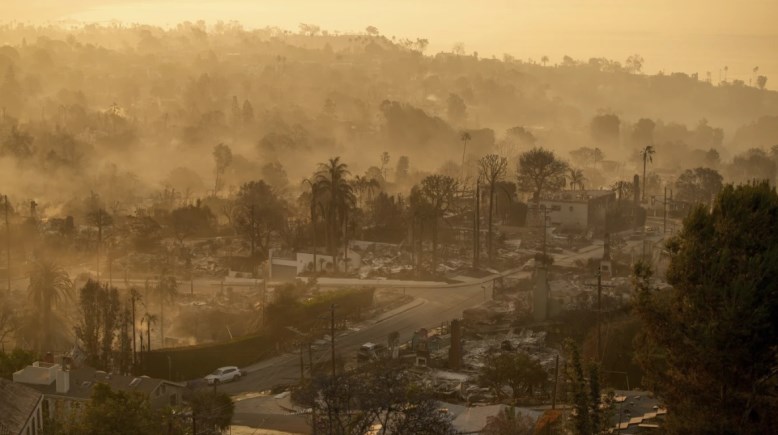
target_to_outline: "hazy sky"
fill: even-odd
[[[170,26],[181,21],[203,19],[210,24],[219,20],[238,20],[248,27],[276,26],[296,30],[300,22],[316,24],[327,30],[359,31],[372,24],[387,36],[429,38],[431,51],[450,50],[454,43],[463,42],[467,51],[477,51],[483,56],[510,54],[523,59],[549,56],[554,63],[566,54],[579,59],[602,56],[621,61],[634,52],[644,56],[647,72],[672,71],[699,72],[701,77],[709,70],[716,82],[720,69],[729,65],[729,77],[748,81],[755,66],[770,79],[767,83],[774,89],[778,80],[778,27],[773,23],[778,16],[778,0],[543,0],[225,0],[175,0],[153,1],[111,0],[0,0],[0,21],[14,19],[39,22],[66,18],[94,22],[108,21],[112,19]]]

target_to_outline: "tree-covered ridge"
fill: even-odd
[[[467,152],[477,157],[496,151],[515,157],[520,149],[533,144],[551,147],[561,154],[582,146],[602,147],[610,159],[635,159],[635,153],[653,139],[658,158],[671,163],[676,151],[687,157],[716,148],[727,160],[738,150],[773,146],[778,94],[736,82],[713,86],[705,77],[676,74],[648,76],[640,73],[640,58],[621,63],[604,59],[577,60],[569,58],[532,63],[510,58],[483,58],[463,52],[427,54],[425,40],[400,40],[374,30],[357,34],[339,34],[308,25],[295,32],[271,28],[249,30],[232,23],[207,28],[203,23],[183,23],[170,29],[139,25],[128,26],[36,27],[10,23],[0,27],[0,90],[4,115],[0,119],[0,163],[8,174],[34,169],[56,176],[9,182],[14,190],[41,196],[54,187],[70,192],[110,186],[114,196],[147,197],[159,184],[203,193],[213,186],[222,193],[252,179],[251,173],[278,174],[279,163],[291,180],[308,175],[296,167],[309,167],[332,155],[342,155],[359,172],[382,163],[364,155],[377,156],[386,149],[410,157],[416,170],[436,170],[458,151],[461,131],[468,130]],[[219,142],[232,147],[230,163],[214,173],[210,154]],[[306,163],[290,168],[289,161]]]

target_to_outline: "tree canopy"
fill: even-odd
[[[778,194],[765,182],[755,184],[724,187],[710,211],[700,205],[685,219],[683,230],[667,244],[672,256],[666,278],[673,288],[657,291],[651,287],[651,272],[643,263],[636,266],[637,287],[639,292],[638,312],[645,325],[639,356],[649,382],[672,410],[668,415],[668,429],[673,433],[767,433],[778,424],[778,352],[778,231]]]
[[[681,174],[676,182],[677,196],[679,200],[689,201],[695,203],[709,204],[720,191],[723,187],[723,178],[719,172],[714,169],[699,167],[694,169],[688,169]]]
[[[520,189],[534,193],[533,197],[536,201],[540,200],[541,196],[544,192],[557,190],[563,187],[565,183],[565,175],[567,168],[567,164],[557,158],[553,151],[536,147],[520,155],[517,168],[517,179]]]
[[[75,414],[73,420],[66,424],[64,430],[65,434],[94,435],[112,434],[121,435],[154,434],[162,432],[162,419],[151,409],[147,400],[139,394],[111,390],[110,386],[102,383],[95,383],[91,399],[86,405],[82,412]]]

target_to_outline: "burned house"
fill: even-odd
[[[606,219],[606,212],[611,203],[615,202],[615,193],[610,190],[566,190],[547,195],[540,201],[541,207],[545,207],[549,224],[558,227],[564,231],[572,231],[583,232],[591,230],[596,232],[604,230]]]

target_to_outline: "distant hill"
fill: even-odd
[[[486,152],[499,151],[511,157],[532,145],[548,146],[562,155],[582,146],[601,146],[610,159],[632,161],[645,140],[660,142],[667,164],[677,167],[689,157],[715,148],[724,160],[747,148],[775,146],[769,116],[778,116],[778,93],[734,81],[714,87],[704,76],[640,74],[640,58],[627,65],[601,58],[584,61],[567,58],[557,65],[483,57],[461,53],[426,53],[428,41],[391,39],[378,33],[334,34],[310,25],[295,33],[274,28],[247,30],[236,24],[220,24],[211,28],[195,23],[184,23],[168,30],[150,26],[88,26],[72,29],[7,24],[0,27],[0,79],[5,117],[0,124],[0,137],[5,139],[2,155],[48,171],[79,172],[67,179],[81,188],[89,184],[81,173],[103,171],[107,163],[135,177],[140,191],[167,181],[173,164],[190,168],[207,180],[213,176],[211,149],[219,142],[230,144],[237,158],[228,182],[236,184],[256,177],[264,165],[279,161],[293,181],[308,175],[327,156],[342,155],[358,173],[380,165],[379,154],[389,149],[394,163],[400,155],[409,155],[411,171],[434,171],[448,162],[462,163],[461,130],[473,132],[464,157],[468,162]],[[637,131],[640,119],[655,123],[648,140]],[[605,114],[613,119],[610,128],[594,121]],[[509,129],[520,129],[524,135],[505,133]],[[24,188],[46,191],[43,185]]]

